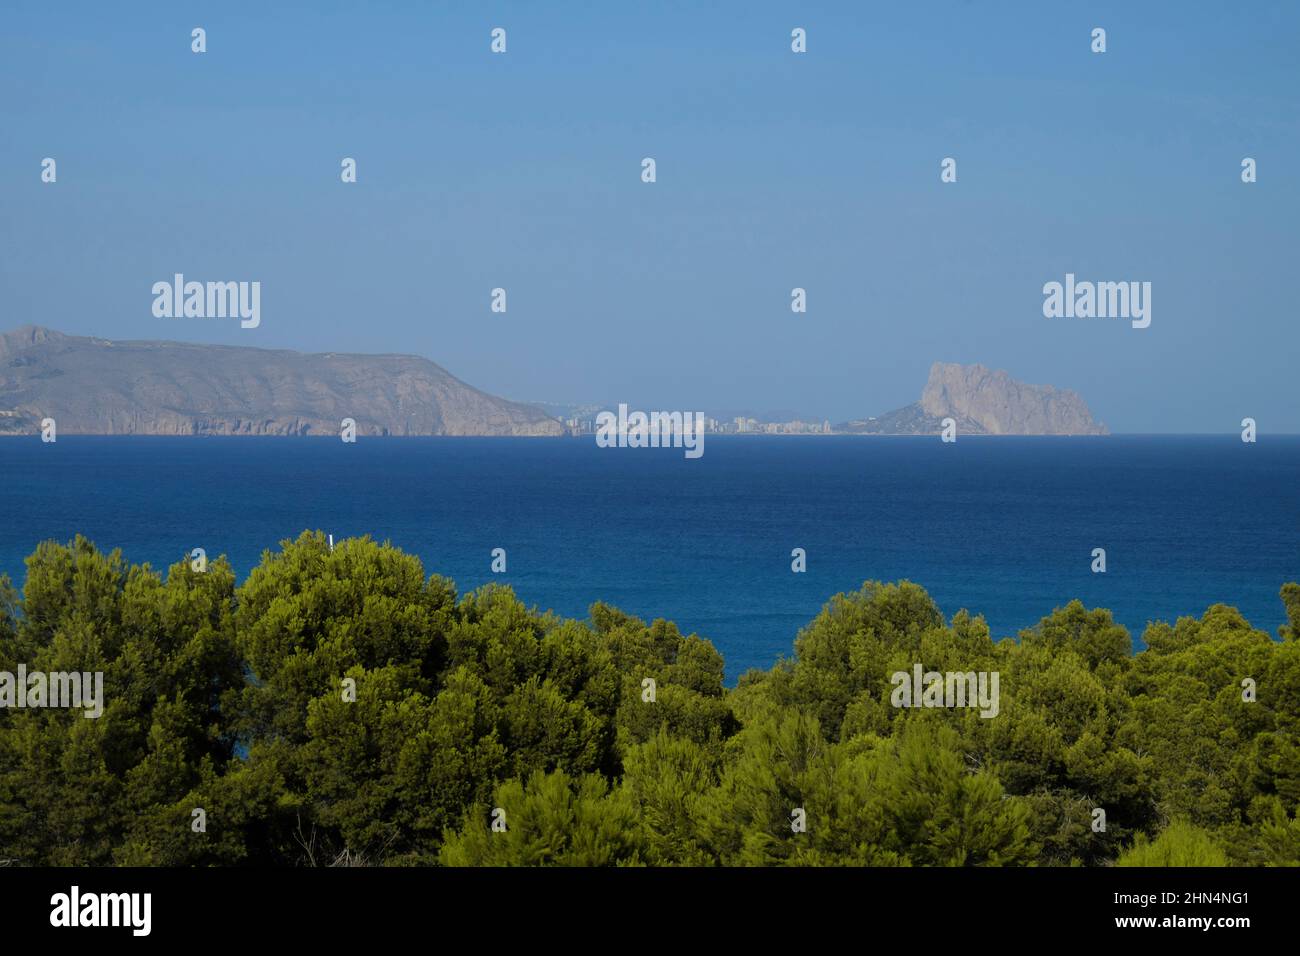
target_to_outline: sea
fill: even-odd
[[[103,549],[121,548],[127,560],[164,569],[197,547],[229,558],[241,580],[269,549],[309,528],[344,537],[367,535],[420,557],[426,572],[450,577],[462,593],[492,582],[509,584],[526,604],[584,619],[592,602],[603,601],[645,619],[665,618],[711,641],[725,655],[728,681],[792,655],[795,638],[834,593],[856,590],[868,579],[922,584],[948,617],[961,608],[984,616],[996,637],[1014,636],[1071,599],[1110,609],[1138,645],[1147,622],[1200,614],[1215,602],[1237,606],[1253,625],[1274,635],[1286,618],[1277,592],[1284,582],[1300,580],[1300,436],[1262,436],[1253,444],[1232,436],[958,437],[762,436],[706,436],[702,457],[688,460],[680,448],[601,448],[590,438],[395,438],[171,437],[0,438],[0,571],[21,584],[25,558],[41,540],[86,535]],[[506,572],[492,572],[492,551],[506,551]],[[794,549],[804,549],[806,572],[793,572]],[[1105,550],[1105,573],[1093,572],[1097,548]]]

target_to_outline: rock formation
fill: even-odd
[[[122,341],[70,336],[35,325],[0,334],[0,433],[38,434],[42,418],[54,418],[59,434],[226,435],[339,435],[343,418],[355,419],[358,435],[564,435],[564,426],[534,407],[494,397],[465,384],[431,361],[408,355],[309,354],[292,351],[155,341]]]
[[[1033,385],[1015,381],[1004,371],[993,371],[981,365],[963,365],[937,362],[932,365],[920,401],[877,418],[854,421],[837,426],[836,430],[873,434],[939,434],[944,418],[954,418],[959,434],[1022,435],[1104,435],[1109,433],[1105,425],[1094,421],[1086,404],[1076,392],[1047,385]]]

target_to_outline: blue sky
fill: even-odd
[[[111,338],[163,338],[318,351],[407,352],[428,356],[471,384],[512,398],[673,409],[789,409],[837,420],[882,412],[916,400],[932,360],[980,363],[1077,391],[1114,431],[1233,431],[1246,415],[1267,431],[1300,431],[1294,277],[1297,272],[1300,4],[1288,3],[441,3],[6,3],[0,15],[0,328],[32,323]],[[244,331],[236,321],[154,318],[150,286],[178,271],[196,280],[260,280],[262,326]],[[1082,279],[1151,281],[1153,323],[1043,318],[1041,286],[1069,272]],[[358,159],[358,184],[339,182],[343,156]],[[490,289],[507,288],[508,313],[489,312]],[[808,54],[790,53],[790,30],[808,30]],[[1240,183],[1242,157],[1258,160],[1259,182]],[[790,312],[790,289],[807,288],[808,313]],[[939,161],[957,158],[958,182],[940,183]],[[508,53],[491,54],[489,31],[507,29]],[[208,53],[190,53],[192,27],[207,29]],[[40,183],[40,160],[57,159],[58,183]],[[1090,30],[1107,29],[1107,53],[1090,53]],[[655,157],[659,181],[641,183],[640,160]]]

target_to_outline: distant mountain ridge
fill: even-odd
[[[836,430],[857,433],[895,435],[940,433],[944,418],[954,419],[959,434],[1002,435],[1105,435],[1110,433],[1104,424],[1095,421],[1082,397],[1072,390],[1019,382],[1002,370],[991,370],[984,366],[936,362],[932,366],[919,401],[876,418],[852,421],[836,426]]]
[[[358,435],[563,435],[565,426],[534,407],[489,395],[464,383],[428,359],[407,355],[312,354],[293,351],[159,341],[120,341],[68,335],[38,326],[26,326],[0,335],[0,434],[35,434],[43,418],[54,418],[59,434],[218,435],[339,435],[343,418],[355,419]]]

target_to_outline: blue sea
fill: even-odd
[[[791,654],[795,636],[830,596],[872,579],[914,581],[924,586],[948,616],[962,607],[985,616],[996,637],[1013,635],[1072,598],[1109,609],[1138,641],[1147,622],[1201,614],[1210,603],[1230,603],[1272,635],[1285,619],[1277,589],[1300,576],[1300,436],[1269,437],[1247,445],[1234,436],[1116,436],[1101,438],[884,438],[825,436],[706,436],[704,457],[687,461],[681,449],[599,449],[592,439],[362,438],[352,445],[326,438],[61,437],[52,445],[33,437],[1,439],[0,571],[21,582],[24,558],[43,539],[67,540],[80,531],[105,549],[120,547],[128,560],[163,568],[196,547],[228,556],[242,579],[264,551],[310,527],[342,537],[368,534],[420,556],[426,569],[454,579],[462,592],[494,580],[509,583],[526,603],[579,618],[599,599],[649,620],[661,616],[712,641],[726,656],[728,679]],[[491,551],[507,550],[507,574],[491,574]],[[1107,573],[1091,573],[1092,549],[1106,549]],[[791,573],[791,550],[807,552],[807,573]]]

